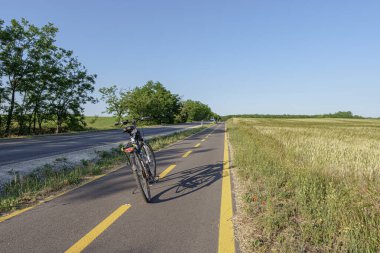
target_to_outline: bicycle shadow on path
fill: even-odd
[[[193,193],[211,185],[222,178],[222,171],[223,165],[222,161],[217,163],[193,168],[174,173],[158,182],[166,185],[152,187],[151,189],[154,193],[159,189],[166,188],[157,194],[155,194],[151,200],[151,204],[161,203],[171,201],[185,196]]]

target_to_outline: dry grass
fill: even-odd
[[[244,230],[243,248],[247,252],[275,251],[286,252],[302,251],[323,252],[327,251],[352,252],[378,252],[380,243],[380,209],[379,205],[380,159],[380,120],[301,119],[233,119],[228,122],[228,129],[232,146],[235,152],[234,165],[238,167],[239,182],[244,182],[239,194],[244,213],[240,217],[241,221],[252,228],[248,235]]]

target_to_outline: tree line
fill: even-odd
[[[222,120],[227,120],[231,118],[285,118],[283,119],[292,118],[301,118],[299,119],[306,118],[336,118],[357,119],[362,119],[363,117],[358,115],[354,115],[351,111],[339,111],[335,113],[324,114],[310,115],[297,115],[285,114],[281,115],[265,114],[247,114],[231,115],[227,115],[222,117]]]
[[[220,116],[213,112],[209,106],[199,101],[187,100],[181,100],[181,98],[178,94],[174,94],[164,87],[164,85],[159,82],[148,81],[145,85],[129,90],[125,90],[121,89],[115,85],[108,87],[104,87],[99,90],[102,95],[101,99],[107,103],[106,112],[115,116],[118,122],[124,118],[136,119],[144,117],[150,118],[150,122],[155,124],[168,123],[176,123],[196,121],[215,119],[216,120],[220,120]]]

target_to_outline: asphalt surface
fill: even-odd
[[[153,199],[152,203],[146,203],[138,191],[129,167],[124,167],[103,177],[53,200],[0,223],[0,252],[63,252],[70,248],[113,212],[125,204],[129,204],[130,208],[85,248],[83,252],[218,252],[218,238],[220,214],[224,141],[224,124],[218,124],[167,148],[156,153],[157,161],[157,172],[161,173],[171,165],[176,165],[173,170],[157,183],[150,186]],[[182,157],[189,150],[193,151],[186,157]]]
[[[121,129],[113,130],[80,133],[67,135],[61,135],[39,136],[30,138],[8,139],[0,140],[0,166],[46,157],[63,154],[69,152],[78,151],[89,148],[114,143],[121,141],[126,140],[127,136],[123,133]],[[154,135],[169,134],[192,126],[199,125],[199,123],[185,123],[187,124],[182,124],[166,126],[162,126],[147,128],[142,128],[146,137]]]

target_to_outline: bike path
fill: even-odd
[[[129,168],[125,167],[106,176],[4,222],[0,223],[0,247],[3,252],[63,252],[70,249],[88,233],[92,231],[113,212],[126,204],[130,205],[118,218],[89,243],[85,247],[83,252],[218,252],[218,237],[220,214],[221,184],[223,161],[224,131],[223,125],[217,125],[157,153],[157,168],[159,173],[164,171],[172,165],[176,166],[158,183],[153,185],[151,190],[153,198],[152,203],[146,204],[137,189]],[[183,157],[189,150],[193,150],[187,157]],[[198,147],[193,147],[200,143]]]

